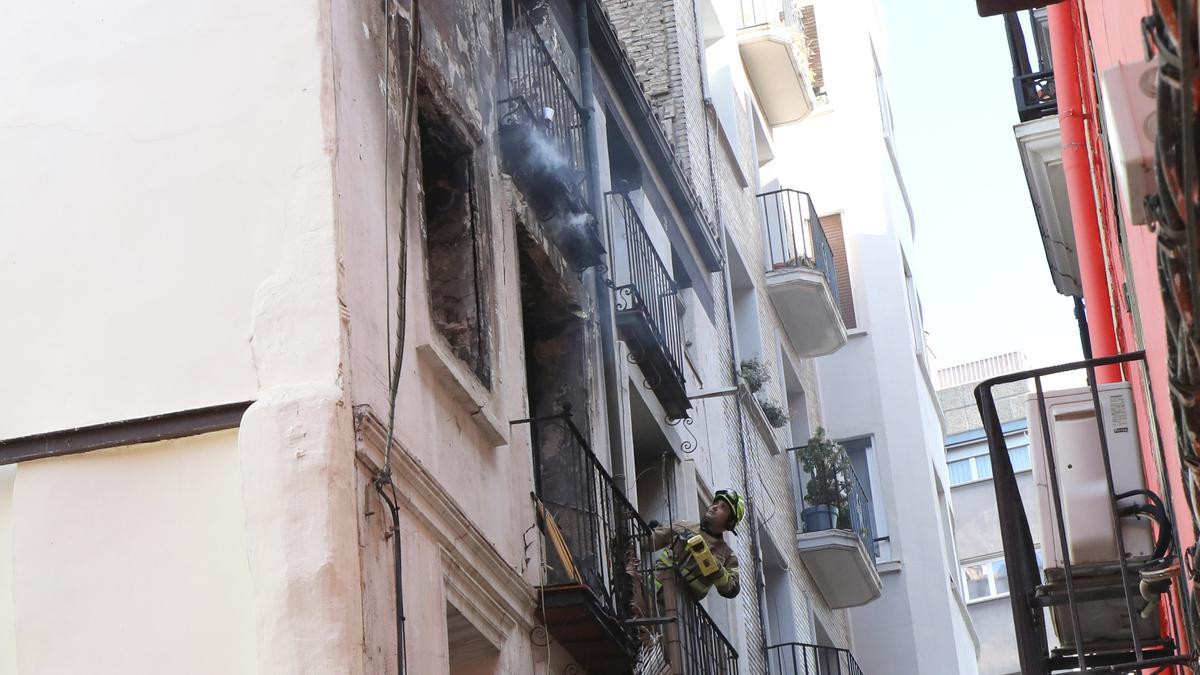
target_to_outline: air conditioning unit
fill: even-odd
[[[1089,388],[1045,392],[1045,417],[1057,481],[1052,480],[1045,445],[1046,435],[1035,394],[1025,399],[1045,573],[1047,597],[1059,597],[1059,604],[1052,604],[1050,612],[1055,632],[1062,644],[1073,647],[1074,635],[1071,610],[1065,602],[1065,553],[1069,554],[1076,591],[1097,599],[1078,603],[1084,645],[1130,641],[1129,614],[1121,587],[1117,536],[1113,524],[1113,500],[1107,483],[1096,408]],[[1101,418],[1116,494],[1145,488],[1132,390],[1130,383],[1114,383],[1098,387]],[[1126,517],[1119,520],[1126,557],[1132,569],[1153,555],[1154,541],[1151,521],[1144,517]],[[1140,639],[1159,636],[1157,616],[1134,618]],[[1054,491],[1057,482],[1066,542],[1066,552],[1061,545]],[[1121,500],[1121,506],[1145,503],[1145,498],[1140,496]],[[1133,597],[1137,597],[1137,571],[1130,572]]]
[[[1104,126],[1109,141],[1122,214],[1127,224],[1146,224],[1150,218],[1144,203],[1147,196],[1157,191],[1154,173],[1157,126],[1156,108],[1157,66],[1153,61],[1118,65],[1101,73],[1100,82]]]

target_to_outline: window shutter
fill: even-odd
[[[840,298],[840,310],[846,329],[853,329],[857,326],[851,281],[840,214],[835,214],[821,219],[821,224],[833,254],[835,271]]]

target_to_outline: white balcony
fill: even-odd
[[[858,533],[842,529],[827,529],[797,534],[797,548],[803,563],[814,579],[829,607],[839,609],[864,605],[880,597],[882,592],[882,582],[876,570],[872,554],[865,548]]]
[[[813,357],[830,354],[846,344],[848,336],[841,314],[833,255],[809,196],[801,191],[782,189],[759,195],[761,213],[766,231],[769,267],[765,275],[768,292],[782,321],[789,341],[800,356]]]
[[[826,277],[819,269],[797,265],[773,270],[766,274],[768,292],[780,316],[789,340],[799,355],[803,357],[814,357],[830,354],[846,344],[848,336],[837,302],[830,290]]]
[[[1072,221],[1062,163],[1061,135],[1057,116],[1052,115],[1015,125],[1014,131],[1052,278],[1058,292],[1064,295],[1082,295]]]
[[[769,20],[755,25],[747,25],[738,30],[737,35],[740,53],[752,86],[769,124],[775,127],[803,120],[813,109],[815,99],[809,78],[807,60],[800,50],[797,29],[778,20]]]

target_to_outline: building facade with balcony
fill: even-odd
[[[814,564],[795,543],[801,524],[802,477],[792,450],[807,442],[823,421],[814,357],[840,349],[847,338],[836,303],[837,286],[829,250],[806,193],[771,189],[762,183],[761,167],[770,160],[776,125],[804,117],[808,109],[794,109],[796,92],[808,92],[799,102],[811,107],[813,99],[802,23],[788,19],[789,3],[661,3],[644,0],[613,0],[605,4],[643,85],[707,217],[719,225],[726,268],[716,283],[728,302],[719,368],[697,374],[705,389],[724,394],[698,400],[700,419],[723,419],[727,430],[727,455],[695,461],[696,480],[702,485],[725,473],[744,482],[756,524],[752,533],[735,541],[740,559],[754,560],[761,572],[752,594],[747,586],[736,604],[711,598],[707,604],[718,624],[727,626],[740,655],[742,672],[814,673],[853,664],[847,608],[877,599],[880,590],[873,559],[864,553],[871,543],[834,525],[826,533],[830,541],[816,547],[817,555],[852,549],[859,574],[849,587]],[[712,363],[714,355],[689,347],[686,352],[692,364]],[[767,36],[765,46],[748,37],[748,31]],[[638,484],[639,496],[658,489]],[[757,24],[748,18],[758,10]]]
[[[634,16],[661,3],[273,3],[252,9],[221,2],[178,17],[122,1],[57,22],[37,3],[23,4],[5,27],[11,76],[22,93],[5,112],[4,154],[30,157],[28,172],[2,188],[15,217],[33,224],[28,236],[5,231],[5,280],[38,288],[15,306],[30,330],[3,337],[14,360],[0,432],[0,671],[38,672],[811,673],[854,665],[847,608],[879,596],[869,535],[837,531],[817,553],[850,547],[862,565],[851,593],[821,577],[796,545],[801,478],[791,454],[823,421],[814,358],[846,343],[827,243],[802,193],[765,188],[758,176],[776,124],[807,114],[787,101],[807,80],[795,21],[751,41],[736,6],[672,7],[676,30],[656,33],[681,79],[661,82],[658,58],[637,58]],[[742,594],[693,602],[654,575],[647,534],[652,521],[695,520],[718,488],[735,487],[751,501],[750,514],[731,543],[742,562]],[[791,89],[767,91],[758,67],[790,63]],[[739,365],[752,359],[764,364],[772,380],[753,392]],[[72,200],[50,199],[50,175],[77,194]],[[80,72],[52,53],[87,56]],[[81,333],[86,346],[46,338]],[[56,164],[31,149],[58,147]],[[790,200],[773,211],[772,192]]]
[[[1027,366],[1023,353],[1011,353],[938,369],[938,396],[945,418],[946,450],[949,484],[954,516],[954,534],[959,566],[961,589],[979,639],[978,665],[980,675],[1012,675],[1022,672],[1014,640],[1013,615],[1008,601],[1009,587],[992,467],[986,435],[974,395],[974,389],[983,380],[1024,370]],[[1012,467],[1025,508],[1030,514],[1036,511],[1026,405],[1030,392],[1029,382],[1016,382],[997,391],[997,407]],[[1040,533],[1034,533],[1033,544],[1040,551]]]
[[[941,415],[926,352],[915,255],[917,227],[901,173],[886,86],[887,58],[882,20],[876,2],[813,2],[812,12],[819,63],[820,102],[802,123],[778,128],[773,139],[774,159],[763,167],[764,184],[775,189],[801,189],[812,195],[817,217],[830,248],[837,282],[837,308],[846,329],[846,346],[817,360],[826,431],[848,449],[854,470],[871,500],[870,520],[876,569],[882,581],[881,599],[850,611],[855,657],[866,672],[975,673],[978,644],[960,588]],[[802,548],[812,535],[800,535]]]

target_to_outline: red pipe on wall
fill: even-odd
[[[1101,233],[1088,153],[1081,89],[1084,83],[1080,67],[1079,46],[1081,42],[1075,15],[1075,2],[1068,1],[1048,6],[1047,10],[1062,147],[1062,160],[1088,321],[1089,337],[1093,357],[1112,356],[1118,352],[1112,312],[1113,308],[1101,239]],[[1105,366],[1097,369],[1097,382],[1101,384],[1122,381],[1119,366]]]

